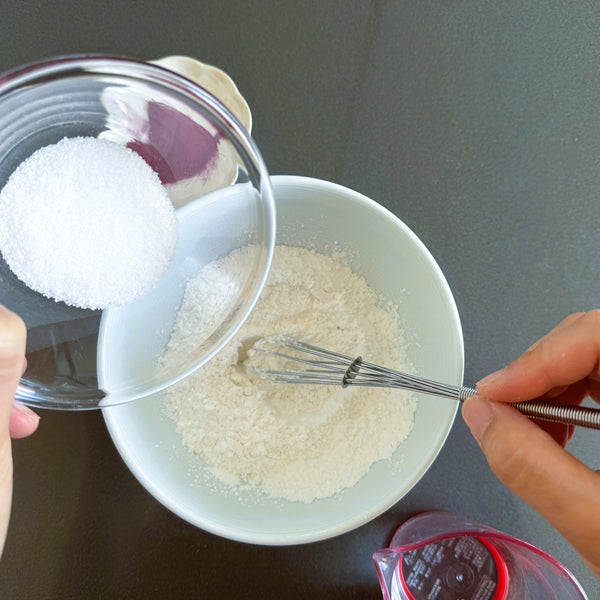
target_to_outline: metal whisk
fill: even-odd
[[[474,388],[444,384],[379,366],[365,361],[360,356],[355,358],[334,352],[285,336],[261,338],[249,351],[246,368],[255,372],[264,378],[280,383],[378,387],[397,388],[448,398],[461,402],[477,393]],[[534,400],[511,404],[528,417],[569,425],[576,425],[593,429],[600,429],[600,409],[569,405],[551,401]],[[298,363],[305,366],[300,370],[285,370],[277,367],[287,367],[290,360],[294,369]]]

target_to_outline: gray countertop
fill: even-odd
[[[445,273],[459,308],[465,339],[465,382],[470,384],[514,358],[569,313],[600,306],[600,6],[597,2],[385,1],[269,1],[82,2],[0,2],[0,71],[46,56],[78,52],[105,52],[152,59],[171,54],[189,55],[222,68],[234,79],[253,111],[253,134],[272,173],[306,175],[333,181],[358,190],[393,211],[424,241]],[[188,525],[153,499],[131,475],[112,445],[100,414],[43,411],[39,430],[32,438],[14,442],[15,484],[13,516],[0,569],[0,597],[5,598],[314,598],[380,598],[370,554],[386,544],[395,527],[413,513],[437,508],[456,511],[537,545],[570,567],[592,598],[600,587],[572,549],[542,518],[497,482],[459,415],[442,453],[420,483],[398,504],[374,521],[344,536],[304,546],[279,548],[250,546],[222,539]],[[593,468],[598,468],[599,436],[578,430],[569,449]]]

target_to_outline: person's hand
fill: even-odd
[[[545,398],[571,403],[580,403],[587,395],[600,402],[600,310],[571,315],[505,368],[481,380],[477,385],[478,395],[467,400],[461,409],[464,419],[480,445],[493,471],[504,484],[537,511],[571,543],[596,576],[600,579],[600,475],[562,448],[572,433],[572,428],[552,426],[534,422],[505,403]]]
[[[20,377],[26,367],[25,356],[26,330],[23,321],[15,314],[0,305],[0,555],[3,548],[6,536],[10,512],[12,493],[12,460],[11,437],[24,437],[34,432],[38,424],[38,418],[33,411],[22,405],[14,402],[14,396]]]

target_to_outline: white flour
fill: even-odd
[[[247,351],[256,340],[265,336],[284,334],[348,355],[362,355],[366,360],[409,371],[404,355],[402,338],[395,309],[382,304],[363,279],[354,274],[343,261],[300,248],[277,246],[269,278],[259,301],[244,325],[231,342],[203,367],[167,392],[166,405],[186,446],[202,458],[216,477],[229,484],[255,487],[272,496],[302,502],[330,496],[356,483],[376,460],[389,458],[412,429],[415,401],[407,392],[372,388],[350,388],[280,384],[265,380],[245,370],[243,364]],[[217,306],[223,287],[191,281],[188,287],[165,358],[167,362],[189,347],[189,341],[200,324],[207,322],[203,307]],[[243,249],[208,267],[209,279],[219,273],[226,287],[228,269],[239,269],[249,249]]]

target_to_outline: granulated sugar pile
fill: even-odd
[[[0,251],[12,271],[30,288],[47,296],[74,306],[97,309],[129,302],[149,290],[167,269],[175,250],[177,235],[176,217],[170,200],[157,175],[139,155],[121,145],[91,137],[63,138],[59,143],[40,148],[17,167],[0,193]]]
[[[395,309],[381,303],[362,278],[355,275],[343,261],[300,248],[277,246],[268,280],[259,301],[246,322],[231,342],[203,367],[168,391],[165,397],[166,406],[186,446],[202,458],[216,477],[233,486],[255,487],[272,496],[305,503],[332,495],[356,483],[376,460],[389,458],[412,429],[415,401],[407,392],[372,388],[350,388],[277,384],[246,371],[243,364],[249,348],[260,337],[284,334],[351,355],[364,355],[369,361],[407,370]],[[176,356],[201,319],[203,306],[214,304],[208,287],[190,284],[165,359]],[[243,249],[220,261],[220,269],[211,268],[211,272],[225,272],[245,260]]]

